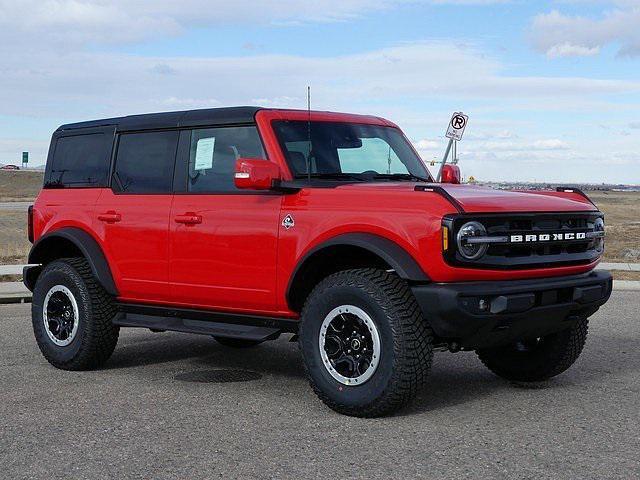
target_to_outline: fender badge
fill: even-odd
[[[293,218],[291,214],[287,214],[284,218],[282,222],[282,226],[287,230],[295,226],[294,218]]]

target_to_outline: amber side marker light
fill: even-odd
[[[447,226],[443,226],[442,229],[442,241],[443,251],[447,251],[449,247],[449,230]]]

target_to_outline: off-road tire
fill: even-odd
[[[259,345],[264,342],[257,340],[250,340],[238,338],[233,338],[217,336],[212,337],[219,343],[224,346],[232,348],[240,348],[238,349],[247,348],[251,348]]]
[[[315,287],[305,302],[299,333],[299,346],[302,353],[306,375],[314,391],[325,404],[338,413],[360,417],[376,417],[391,414],[409,403],[424,384],[431,366],[433,354],[433,334],[406,282],[393,273],[371,268],[347,270],[328,276]],[[320,353],[319,338],[321,326],[325,316],[335,308],[344,304],[353,305],[365,311],[372,319],[379,333],[381,348],[379,363],[372,377],[362,385],[345,385],[337,381],[325,368]]]
[[[531,382],[542,381],[553,377],[567,370],[578,358],[584,347],[588,331],[588,320],[586,318],[580,320],[571,328],[543,337],[538,345],[530,351],[519,351],[512,345],[496,348],[480,350],[476,353],[484,365],[495,374],[508,380],[523,382]]]
[[[87,370],[97,368],[106,362],[113,352],[118,341],[119,327],[113,325],[112,320],[116,312],[114,300],[96,280],[86,259],[80,257],[55,260],[48,264],[39,276],[33,292],[32,309],[32,320],[34,333],[40,350],[49,363],[58,368],[66,370]],[[47,335],[43,321],[43,302],[49,290],[55,285],[61,285],[69,289],[75,298],[78,308],[79,320],[77,334],[69,345],[62,347],[55,344]]]

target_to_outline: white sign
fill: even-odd
[[[461,112],[457,112],[452,115],[446,134],[446,137],[457,141],[461,140],[466,126],[468,121],[468,116]]]
[[[202,170],[211,169],[213,165],[213,159],[215,144],[215,136],[210,138],[202,138],[197,141],[194,170]]]

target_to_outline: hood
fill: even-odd
[[[492,188],[468,185],[439,184],[446,192],[458,202],[465,212],[473,213],[490,212],[561,212],[584,211],[597,211],[595,205],[586,197],[575,191],[560,192],[554,191],[529,191],[497,190]]]
[[[465,212],[472,213],[521,212],[554,212],[597,211],[597,207],[587,198],[577,191],[550,191],[499,190],[488,187],[460,184],[462,185],[434,183],[430,184],[407,182],[394,182],[382,183],[356,183],[338,187],[348,189],[384,191],[405,192],[423,196],[429,192],[420,191],[416,186],[427,187],[438,187],[444,190],[450,197],[456,201]]]

